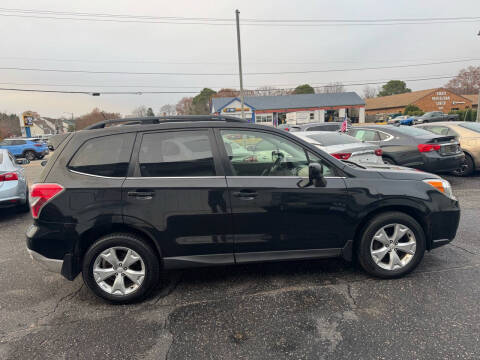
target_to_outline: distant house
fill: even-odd
[[[36,136],[56,134],[65,132],[64,125],[61,119],[56,119],[44,117],[34,119],[33,124],[30,130],[32,136]]]
[[[477,100],[475,103],[474,99],[475,95],[459,95],[445,88],[430,89],[388,96],[366,99],[366,115],[390,114],[403,112],[406,106],[411,105],[415,105],[425,112],[434,111],[441,111],[445,113],[456,110],[461,110],[469,108],[474,108],[474,103],[478,105],[478,95],[476,96]]]
[[[246,96],[244,100],[244,110],[245,118],[251,122],[265,125],[274,126],[285,123],[290,123],[295,124],[299,123],[332,121],[342,119],[347,116],[354,122],[364,123],[365,119],[365,103],[363,99],[354,92],[345,92],[343,93],[319,94],[285,95],[279,96]],[[239,97],[220,97],[211,99],[211,114],[218,114],[229,115],[241,117],[241,102]]]

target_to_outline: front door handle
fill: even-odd
[[[240,190],[242,191],[235,192],[234,191],[233,196],[238,198],[242,200],[252,200],[256,198],[257,198],[258,194],[256,191],[250,190]]]
[[[137,199],[146,200],[152,199],[153,195],[154,197],[154,192],[146,191],[130,191],[126,194],[129,196],[133,196]]]

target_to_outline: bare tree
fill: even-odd
[[[144,117],[148,116],[148,110],[146,106],[142,105],[136,108],[132,111],[132,115],[135,117]]]
[[[363,97],[364,99],[368,99],[376,97],[378,93],[378,89],[374,87],[367,85],[363,88]]]
[[[270,86],[263,86],[254,90],[258,96],[275,96],[288,95],[292,93],[292,89],[287,89],[277,88]]]
[[[180,115],[187,115],[191,114],[192,110],[192,107],[193,97],[183,97],[176,105],[176,113]]]
[[[88,126],[101,121],[121,118],[121,115],[118,113],[108,113],[104,112],[97,108],[95,108],[89,113],[84,115],[77,118],[75,125],[76,130],[80,130]]]
[[[321,93],[338,93],[345,92],[345,88],[343,84],[339,82],[331,82],[331,83],[319,88],[318,92]]]
[[[454,78],[449,81],[445,86],[448,89],[456,93],[461,94],[476,94],[480,89],[480,66],[469,66],[468,68],[460,70],[459,74]]]
[[[164,104],[160,109],[159,113],[163,116],[163,115],[167,116],[176,115],[176,106],[172,104]]]

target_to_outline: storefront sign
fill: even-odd
[[[224,111],[222,112],[228,113],[241,112],[242,110],[241,108],[226,108],[222,110]],[[246,107],[244,107],[243,110],[244,112],[249,112],[251,111],[250,108]]]

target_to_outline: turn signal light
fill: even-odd
[[[440,150],[441,146],[436,144],[418,144],[417,146],[419,151],[422,152],[427,152],[436,151]]]
[[[346,160],[350,158],[351,154],[352,153],[332,153],[331,155],[338,159],[342,160]]]
[[[38,184],[34,184],[31,189],[30,194],[30,202],[32,214],[33,218],[37,219],[43,207],[49,202],[63,191],[64,187],[58,184],[48,183],[42,183]]]
[[[5,173],[0,175],[0,182],[10,181],[17,180],[18,180],[18,174],[15,172],[8,172],[10,173]]]

